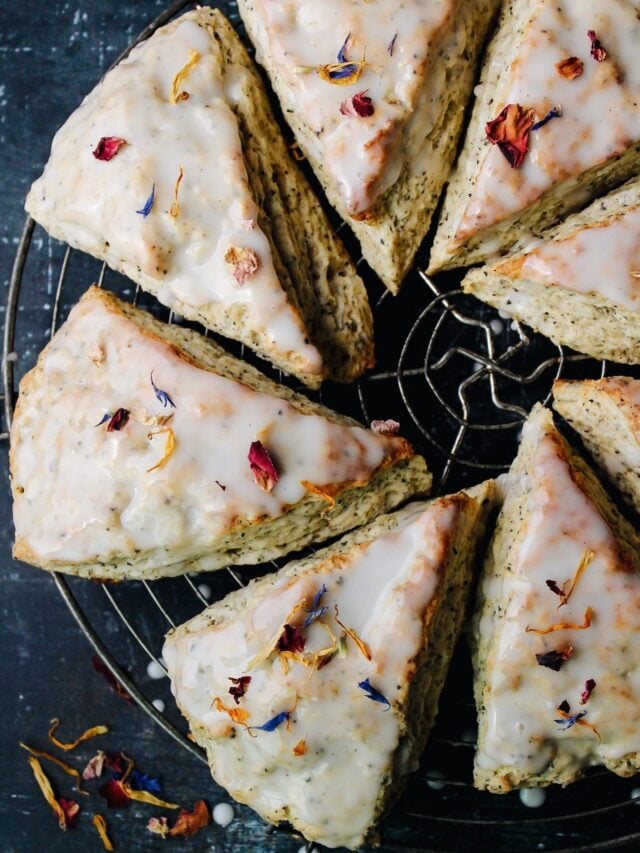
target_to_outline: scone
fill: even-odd
[[[564,345],[597,358],[632,364],[640,363],[640,179],[636,178],[614,192],[595,202],[583,212],[570,217],[562,224],[505,258],[469,272],[462,283],[463,289],[550,338],[554,343]]]
[[[640,380],[619,376],[593,381],[555,381],[553,391],[555,409],[579,434],[586,448],[598,464],[614,482],[627,501],[640,513]]]
[[[358,847],[375,834],[375,826],[401,790],[406,773],[416,765],[437,711],[438,698],[466,608],[474,556],[487,512],[495,496],[493,483],[486,483],[473,498],[463,493],[426,503],[413,503],[398,513],[382,517],[309,558],[297,561],[231,594],[168,635],[163,651],[177,704],[189,722],[193,738],[206,749],[213,776],[237,801],[248,804],[270,823],[289,822],[307,838],[330,847]]]
[[[498,0],[442,0],[438,2],[379,0],[372,3],[338,0],[239,0],[239,9],[256,49],[257,58],[267,71],[285,117],[330,201],[358,237],[364,257],[390,290],[397,291],[427,231],[444,184],[455,157],[465,109],[475,80],[477,60],[486,34],[499,5]]]
[[[514,788],[570,784],[593,765],[603,765],[620,776],[630,776],[640,768],[640,719],[638,715],[639,660],[636,649],[640,620],[640,536],[619,513],[590,469],[556,431],[550,412],[537,405],[525,425],[521,446],[507,481],[505,501],[485,563],[472,635],[476,702],[480,720],[473,781],[477,787],[501,794]]]
[[[56,134],[45,173],[34,183],[26,201],[27,212],[53,236],[108,263],[184,317],[245,344],[279,368],[315,388],[326,378],[351,382],[373,363],[372,320],[364,285],[340,242],[334,235],[316,197],[287,150],[260,79],[248,55],[228,21],[216,10],[197,8],[159,30],[105,76]]]
[[[11,470],[16,540],[13,556],[42,568],[99,579],[153,578],[241,563],[260,563],[358,526],[417,493],[427,492],[431,481],[424,462],[403,438],[373,432],[275,383],[196,332],[164,324],[97,288],[90,288],[40,356],[36,365],[23,379],[11,431]]]
[[[508,0],[504,6],[499,28],[489,50],[464,146],[449,186],[431,254],[430,271],[475,264],[503,253],[521,239],[540,235],[564,217],[638,173],[640,166],[640,108],[637,101],[640,88],[640,0]]]

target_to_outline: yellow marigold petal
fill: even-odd
[[[92,823],[98,833],[103,844],[104,849],[110,853],[112,853],[115,849],[107,834],[107,826],[105,818],[101,814],[97,814],[92,817]]]
[[[191,71],[200,60],[201,56],[196,50],[189,49],[189,58],[187,62],[177,73],[173,79],[170,94],[170,103],[175,104],[181,100],[186,100],[190,95],[184,91],[180,91],[180,87]]]
[[[79,771],[60,759],[46,752],[34,748],[20,741],[19,746],[28,751],[31,755],[48,760],[60,767],[65,773],[75,779],[75,790],[79,793],[89,797],[89,792],[85,790],[81,787],[81,775]]]
[[[127,795],[130,799],[142,802],[159,807],[171,809],[178,809],[179,805],[159,799],[149,792],[141,790],[135,790],[126,785],[122,785]]]
[[[164,452],[160,460],[154,465],[147,469],[147,474],[164,466],[174,452],[176,447],[176,440],[175,435],[172,429],[168,427],[165,427],[160,429],[154,430],[148,433],[147,436],[150,440],[156,435],[165,434],[166,436]]]
[[[57,739],[54,734],[61,722],[56,718],[51,721],[51,726],[48,732],[48,736],[51,742],[57,747],[65,751],[69,751],[74,749],[81,743],[94,737],[109,732],[108,727],[104,725],[97,725],[86,730],[77,738],[73,742],[64,743]]]
[[[178,218],[180,211],[180,206],[178,200],[179,188],[184,175],[184,172],[182,166],[179,166],[178,176],[174,188],[174,200],[169,211],[170,216],[174,218]]]
[[[566,622],[557,623],[547,628],[543,629],[534,628],[527,626],[526,631],[541,635],[545,635],[560,630],[570,629],[579,630],[584,630],[590,627],[593,612],[590,607],[585,610],[583,624],[578,625],[574,623]]]
[[[28,761],[38,785],[46,801],[57,816],[60,828],[66,831],[67,825],[66,816],[62,807],[55,797],[51,784],[43,769],[37,757],[29,755]]]

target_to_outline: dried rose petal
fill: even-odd
[[[83,771],[82,774],[83,779],[88,780],[101,777],[101,776],[106,756],[102,750],[98,750],[97,754],[88,762]]]
[[[493,144],[497,144],[501,152],[507,160],[512,168],[520,168],[528,151],[529,134],[536,120],[535,111],[530,108],[525,109],[518,104],[508,104],[496,118],[486,124],[485,129],[487,139]]]
[[[297,628],[289,624],[285,624],[281,635],[276,646],[280,651],[299,652],[304,650],[306,642],[306,638]]]
[[[273,462],[267,450],[260,441],[253,441],[250,446],[248,456],[252,474],[257,485],[264,491],[268,492],[272,491],[279,479],[279,475]]]
[[[368,117],[374,114],[374,106],[371,98],[366,94],[368,90],[364,90],[357,93],[351,98],[343,101],[340,107],[340,112],[344,115],[352,117]]]
[[[147,824],[147,828],[151,833],[160,835],[163,839],[167,836],[169,832],[168,819],[164,816],[160,816],[158,817],[151,817]]]
[[[379,434],[386,435],[397,435],[400,429],[400,423],[392,419],[388,419],[384,420],[380,419],[371,421],[371,430]]]
[[[589,30],[587,34],[591,42],[591,55],[597,62],[603,62],[607,57],[607,52],[602,45],[594,30]]]
[[[134,701],[130,695],[119,681],[115,677],[111,671],[98,656],[94,655],[92,658],[92,663],[93,667],[99,674],[103,675],[105,679],[113,690],[123,699],[130,703]]]
[[[582,705],[586,704],[596,686],[596,682],[592,677],[585,682],[584,688],[581,694],[580,703]]]
[[[121,781],[113,779],[103,784],[99,789],[99,793],[107,802],[109,808],[114,809],[128,806],[130,799],[129,795]]]
[[[181,810],[175,824],[169,831],[169,836],[189,836],[193,835],[201,829],[209,824],[210,818],[208,809],[203,800],[197,800],[194,805],[193,811]]]
[[[108,432],[122,430],[128,421],[130,412],[125,408],[118,408],[108,422],[106,428]]]
[[[113,136],[114,137],[102,137],[98,142],[96,147],[92,153],[95,158],[102,161],[110,161],[118,152],[121,147],[127,144],[126,140],[122,138]]]
[[[228,691],[230,695],[234,698],[236,704],[239,704],[240,699],[244,696],[249,685],[252,679],[251,676],[242,676],[237,678],[229,677],[232,684]]]
[[[80,808],[79,804],[77,802],[60,797],[58,801],[65,815],[67,827],[71,828],[74,827],[77,821]]]
[[[559,62],[555,65],[558,74],[564,78],[570,80],[575,79],[583,74],[584,64],[582,60],[577,57],[573,56],[565,59]]]
[[[238,285],[242,286],[246,280],[255,274],[259,268],[260,264],[259,258],[254,250],[242,247],[231,246],[226,252],[224,258],[226,262],[233,266],[233,275]]]
[[[554,671],[559,671],[567,660],[572,656],[574,650],[572,645],[568,645],[565,649],[559,650],[554,650],[541,654],[536,654],[536,659],[539,665],[552,669]]]

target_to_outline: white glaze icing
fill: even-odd
[[[439,44],[449,31],[460,0],[401,0],[377,0],[373,3],[331,0],[256,0],[254,4],[258,34],[258,60],[263,61],[266,53],[286,86],[287,108],[301,113],[316,136],[312,155],[324,164],[350,215],[362,214],[372,207],[378,197],[398,179],[404,158],[420,169],[417,159],[425,137],[432,131],[440,118],[446,82],[444,62],[434,62]],[[348,60],[361,59],[364,53],[369,64],[356,82],[350,85],[336,85],[324,80],[315,72],[299,73],[299,68],[336,63],[338,51],[349,32]],[[340,111],[341,103],[364,89],[372,100],[375,111],[371,117],[345,116]],[[395,34],[393,53],[389,54],[389,45]]]
[[[379,539],[352,547],[345,555],[321,561],[292,579],[281,574],[257,600],[222,626],[207,625],[201,617],[192,632],[168,637],[163,652],[169,667],[173,694],[195,731],[214,739],[210,752],[215,779],[235,797],[272,820],[289,819],[309,838],[330,846],[358,846],[374,815],[383,776],[390,771],[401,733],[398,706],[407,692],[409,665],[422,646],[423,618],[437,591],[448,537],[460,511],[455,505],[440,499],[429,506],[417,503],[404,512],[397,528]],[[372,659],[369,663],[350,640],[345,658],[336,657],[320,671],[292,662],[286,675],[278,659],[250,669],[250,661],[268,645],[296,603],[305,598],[309,602],[324,583],[328,589],[320,604],[330,607],[325,618],[336,636],[341,632],[332,617],[337,602],[342,623],[355,630],[370,649]],[[258,731],[253,737],[212,706],[216,696],[232,706],[228,679],[247,673],[253,678],[239,706],[249,713],[249,724],[258,725],[295,706],[289,730],[284,723],[271,733]],[[308,652],[330,646],[328,635],[317,621],[305,630]],[[391,709],[366,697],[357,684],[366,678],[391,701]],[[296,757],[291,750],[303,738],[308,752]],[[299,625],[307,614],[303,612],[292,621]]]
[[[558,453],[557,445],[536,417],[525,426],[525,435],[536,438],[537,446],[527,473],[528,517],[526,533],[510,571],[485,583],[484,594],[488,601],[502,602],[503,615],[485,613],[479,624],[480,634],[493,634],[491,656],[487,662],[482,747],[476,756],[476,765],[484,771],[496,771],[507,766],[530,776],[546,772],[552,760],[557,771],[580,769],[640,751],[640,723],[637,712],[640,695],[640,666],[635,650],[640,621],[640,578],[622,559],[617,540],[599,512],[573,480],[569,466]],[[566,606],[558,609],[559,599],[546,585],[546,579],[555,580],[560,586],[572,578],[586,550],[596,554],[578,582]],[[573,712],[587,710],[584,720],[596,727],[602,741],[586,726],[576,725],[564,731],[553,721],[560,718],[557,708],[566,699]],[[558,673],[538,664],[534,655],[565,648],[571,643],[575,651]],[[591,625],[587,630],[564,629],[543,636],[526,631],[526,627],[545,628],[562,621],[581,625],[587,608],[594,610]],[[587,678],[596,680],[596,688],[585,705],[578,704]]]
[[[71,313],[38,362],[39,380],[23,400],[13,426],[14,521],[18,538],[24,538],[36,556],[45,560],[92,561],[146,549],[167,549],[167,563],[202,555],[214,538],[237,525],[279,516],[305,496],[304,479],[316,485],[365,480],[404,443],[402,439],[379,435],[358,426],[337,425],[318,415],[305,415],[285,401],[190,364],[164,341],[143,333],[134,321],[108,307],[98,293],[90,291]],[[251,442],[258,438],[271,453],[280,472],[279,482],[269,494],[254,483],[247,456]],[[141,416],[173,415],[169,423],[176,440],[176,449],[164,466],[148,472],[163,455],[164,435],[149,439],[150,426],[135,419]],[[106,432],[106,426],[95,427],[106,411],[112,413],[122,406],[133,414],[122,431]],[[176,409],[162,408],[149,381],[152,370],[156,384],[173,398]],[[101,360],[95,364],[95,351],[101,352]]]
[[[640,311],[640,208],[636,208],[595,227],[583,227],[565,239],[550,241],[529,252],[525,257],[519,276],[544,285],[555,285],[586,294],[598,294],[633,311]]]
[[[301,369],[317,375],[323,371],[320,353],[308,342],[298,311],[293,309],[276,275],[268,239],[258,225],[258,208],[250,189],[233,105],[244,83],[243,71],[234,65],[223,72],[217,44],[194,12],[159,31],[104,77],[57,133],[44,175],[33,184],[25,205],[36,219],[75,246],[101,257],[118,269],[124,261],[155,281],[161,301],[172,307],[178,299],[200,311],[213,303],[246,308],[248,326],[259,334],[280,359],[293,352],[301,357]],[[253,250],[259,259],[259,269],[239,287],[233,276],[233,266],[225,261],[225,253],[232,246]],[[101,137],[119,136],[127,142],[108,163],[98,160],[91,154]],[[189,60],[190,50],[201,56],[179,88],[190,96],[173,104],[170,99],[173,78]],[[169,214],[180,168],[184,175],[179,188],[179,216]],[[155,202],[147,218],[138,213],[155,185]]]
[[[640,139],[640,110],[637,103],[640,86],[640,63],[637,56],[640,39],[639,1],[633,0],[539,0],[528,24],[511,67],[508,85],[500,103],[493,101],[486,122],[495,118],[506,104],[511,103],[534,109],[540,119],[556,104],[562,108],[564,114],[530,135],[529,153],[520,169],[512,169],[496,145],[487,144],[482,154],[482,164],[473,190],[458,224],[455,240],[457,244],[530,205],[556,184],[621,154]],[[584,73],[570,81],[557,73],[555,64],[573,55],[583,60]],[[594,30],[609,54],[603,63],[591,58],[587,30]],[[506,62],[506,57],[498,56],[496,62]]]

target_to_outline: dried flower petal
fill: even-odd
[[[289,624],[285,624],[281,635],[278,641],[277,647],[280,651],[284,651],[296,653],[304,650],[306,642],[305,636],[301,633],[299,629]]]
[[[308,750],[307,749],[306,740],[302,739],[294,746],[292,751],[294,755],[298,757],[302,756],[306,754]]]
[[[358,687],[365,692],[367,698],[379,703],[384,704],[388,707],[384,710],[389,710],[391,706],[387,698],[379,691],[371,685],[369,678],[368,678],[358,683]]]
[[[105,414],[100,422],[94,426],[96,427],[101,425],[107,421],[107,432],[118,431],[122,430],[129,420],[130,411],[124,408],[119,408],[113,415]]]
[[[593,611],[589,606],[585,611],[583,624],[578,625],[578,624],[566,622],[555,624],[545,629],[538,629],[527,626],[526,631],[542,635],[545,635],[560,630],[570,629],[579,630],[584,630],[590,627]]]
[[[562,730],[566,730],[573,727],[577,723],[586,715],[586,711],[577,712],[573,714],[567,713],[558,709],[562,713],[562,717],[559,719],[555,719],[554,722],[560,725]]]
[[[351,117],[369,117],[374,114],[374,106],[371,98],[366,94],[368,90],[364,90],[356,94],[351,98],[343,101],[340,107],[340,111],[343,115]]]
[[[78,793],[88,796],[90,794],[81,787],[81,776],[79,771],[57,757],[45,752],[32,747],[20,741],[19,746],[26,750],[32,755],[38,758],[43,758],[55,764],[63,770],[68,775],[75,779],[75,788]]]
[[[128,792],[124,783],[120,780],[113,779],[104,783],[99,789],[99,795],[105,799],[109,808],[112,809],[122,808],[128,806],[130,799]]]
[[[139,214],[146,218],[149,214],[153,207],[155,199],[155,183],[154,183],[150,194],[146,200],[142,208],[135,211]]]
[[[153,436],[162,434],[166,435],[164,452],[162,457],[157,463],[146,470],[149,473],[164,466],[174,452],[176,447],[176,442],[175,435],[172,429],[168,427],[164,427],[150,432],[146,435],[148,439],[152,439]]]
[[[159,835],[163,838],[167,837],[169,831],[168,820],[164,815],[159,817],[154,817],[150,818],[147,824],[147,828],[151,833]]]
[[[82,773],[82,779],[89,780],[101,777],[105,758],[105,754],[101,749],[96,754],[86,765]]]
[[[182,166],[179,166],[178,174],[177,179],[174,186],[174,200],[171,206],[169,211],[169,215],[174,218],[178,218],[180,211],[180,206],[178,202],[178,197],[180,185],[184,175],[184,172]]]
[[[400,429],[400,423],[392,419],[381,419],[372,421],[370,427],[373,432],[384,435],[397,435]]]
[[[97,814],[92,817],[92,823],[98,833],[104,848],[108,853],[112,853],[115,849],[107,834],[107,826],[105,818],[101,814]]]
[[[583,705],[588,701],[592,693],[596,686],[596,682],[593,678],[589,678],[591,679],[586,680],[580,699],[580,704]]]
[[[152,794],[158,794],[162,793],[162,785],[158,779],[151,777],[144,773],[142,773],[136,769],[132,769],[130,776],[130,782],[132,790],[146,791]]]
[[[199,800],[194,803],[193,811],[181,810],[175,824],[169,831],[169,836],[191,836],[204,827],[208,825],[210,821],[210,817],[208,809],[204,801]]]
[[[268,451],[260,441],[253,441],[250,446],[248,456],[251,471],[255,482],[259,488],[266,492],[271,492],[276,485],[279,479],[279,475]]]
[[[283,711],[278,714],[260,726],[253,726],[249,728],[252,730],[258,730],[271,733],[283,723],[289,721],[292,711]]]
[[[179,90],[181,85],[201,58],[201,56],[197,51],[190,49],[188,53],[188,61],[177,73],[174,77],[172,82],[170,94],[170,103],[175,104],[179,101],[184,100],[189,98],[189,92]]]
[[[121,147],[127,144],[126,140],[119,137],[112,136],[110,137],[101,137],[92,153],[97,160],[106,161],[110,161],[118,152]]]
[[[575,56],[571,56],[559,62],[555,65],[558,74],[566,79],[571,80],[575,79],[583,74],[584,64],[582,60]]]
[[[303,628],[307,628],[315,621],[323,615],[329,608],[325,606],[320,606],[320,602],[327,591],[327,586],[323,583],[321,587],[315,594],[310,607],[306,612],[309,614],[303,623]]]
[[[388,45],[387,50],[390,56],[393,56],[393,53],[398,35],[398,33],[395,33]]]
[[[535,122],[535,111],[530,108],[525,109],[518,104],[507,104],[496,118],[486,124],[485,129],[487,139],[493,144],[497,144],[500,150],[512,168],[520,168],[528,151],[528,144],[530,131]]]
[[[595,553],[591,550],[587,549],[583,554],[572,579],[563,583],[562,588],[553,580],[547,580],[546,584],[548,588],[562,599],[560,604],[558,605],[558,609],[566,605],[575,589],[580,578],[583,573],[595,557]]]
[[[79,744],[109,731],[106,725],[97,725],[86,730],[73,741],[68,743],[62,742],[56,738],[54,734],[60,725],[60,721],[56,718],[51,721],[51,726],[48,732],[48,736],[51,742],[57,747],[65,751],[69,751],[75,749]]]
[[[307,491],[320,497],[324,500],[328,502],[329,506],[328,509],[332,509],[336,504],[335,498],[329,487],[320,487],[307,480],[301,480],[300,483]]]
[[[349,628],[342,623],[339,618],[338,604],[334,604],[335,612],[335,621],[354,642],[366,660],[370,661],[372,658],[368,645],[360,638],[353,628]]]
[[[29,755],[28,761],[38,785],[46,801],[57,816],[60,828],[64,830],[67,828],[67,821],[65,811],[55,797],[51,784],[40,763],[36,757]]]
[[[179,805],[174,803],[168,802],[161,799],[149,792],[141,790],[135,790],[125,784],[124,787],[129,799],[140,802],[159,807],[171,809],[178,809]]]
[[[240,698],[244,696],[247,690],[248,686],[252,679],[252,676],[242,676],[237,678],[229,677],[232,684],[228,691],[230,695],[234,698],[236,704],[239,704]]]
[[[245,709],[238,707],[226,707],[219,697],[214,697],[213,704],[216,710],[221,713],[226,713],[231,719],[234,722],[241,725],[245,724],[249,718],[249,714]]]
[[[367,65],[365,58],[364,52],[361,60],[348,60],[346,55],[347,51],[347,46],[351,36],[349,32],[344,42],[337,55],[338,63],[318,66],[316,70],[320,77],[327,82],[339,85],[349,85],[357,82],[363,71]]]
[[[133,699],[120,682],[113,674],[111,671],[98,656],[94,655],[92,658],[92,664],[94,669],[103,676],[111,688],[123,699],[128,702],[133,704]]]
[[[543,127],[554,118],[562,117],[563,113],[561,106],[554,106],[542,119],[538,121],[532,126],[531,131],[534,132],[539,130]]]
[[[238,285],[241,286],[245,283],[247,279],[254,275],[260,267],[260,261],[258,256],[254,250],[243,247],[232,246],[227,249],[224,258],[225,262],[233,266],[233,276]]]
[[[536,654],[536,659],[539,665],[549,668],[555,671],[559,671],[565,663],[572,655],[574,650],[572,645],[568,645],[564,650],[551,650],[548,652],[541,654]]]
[[[588,30],[587,35],[591,43],[591,48],[590,52],[592,57],[599,62],[603,62],[607,57],[607,52],[602,45],[594,30]]]
[[[58,801],[65,815],[67,828],[73,828],[76,824],[80,808],[79,804],[75,801],[60,797]]]

